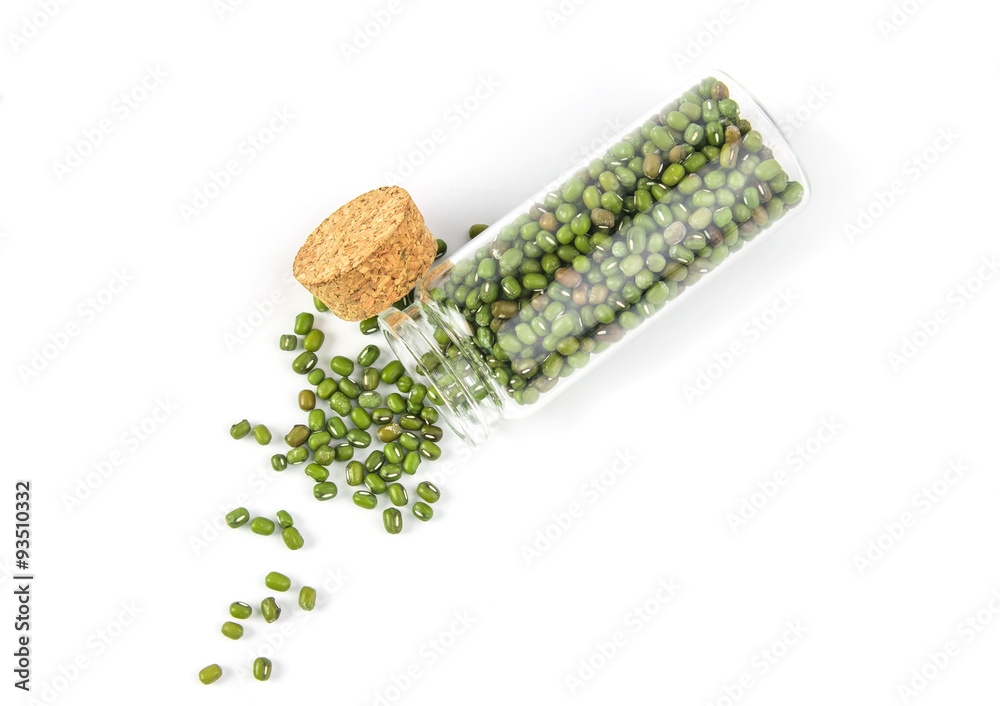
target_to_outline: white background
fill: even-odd
[[[3,8],[0,250],[4,455],[0,510],[2,703],[273,703],[276,697],[342,704],[398,703],[997,704],[1000,648],[996,425],[998,277],[982,264],[998,253],[993,220],[998,10],[991,3],[848,0],[832,6],[781,0],[697,3],[587,2],[321,2],[163,3],[6,1]],[[342,490],[333,502],[317,504],[299,467],[271,473],[266,449],[228,438],[229,424],[246,416],[280,434],[299,418],[294,397],[302,385],[276,341],[311,299],[287,274],[297,248],[316,224],[349,198],[399,175],[437,236],[458,247],[469,224],[496,220],[610,131],[711,66],[732,73],[783,123],[812,180],[814,200],[787,228],[756,241],[716,280],[710,276],[650,332],[531,421],[511,424],[473,453],[448,440],[436,519],[391,537]],[[13,483],[32,481],[33,700],[13,688]],[[269,627],[255,617],[238,644],[219,635],[229,601],[264,598],[262,576],[273,569],[320,588],[320,605],[305,619],[288,596],[282,620]],[[277,538],[212,528],[239,501],[259,515],[286,508],[297,518],[308,547],[292,555]],[[364,342],[355,326],[327,319],[324,365],[334,350],[353,356]],[[232,160],[240,171],[192,218],[180,212]],[[272,681],[260,685],[245,676],[253,654],[262,649],[275,661]],[[138,444],[130,432],[163,403],[169,414]],[[203,688],[195,674],[212,661],[226,669],[224,680]],[[407,170],[405,162],[435,130],[446,136]],[[755,500],[756,515],[735,530],[727,516]],[[767,499],[753,495],[777,474],[786,481]],[[292,116],[271,136],[266,129],[275,110]],[[782,314],[770,309],[781,291],[795,300]],[[105,479],[94,473],[111,456],[121,461]],[[245,141],[263,130],[270,143],[258,150]],[[677,584],[677,595],[656,594],[661,580]],[[272,296],[278,302],[265,317],[253,313]],[[944,481],[949,462],[968,470]],[[684,395],[703,373],[701,395]],[[721,363],[734,342],[744,354]],[[473,625],[454,630],[463,611]]]

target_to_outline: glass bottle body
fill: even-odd
[[[809,186],[800,164],[776,124],[742,86],[718,72],[673,95],[466,244],[452,257],[435,263],[414,288],[414,302],[404,310],[390,309],[379,316],[380,325],[397,357],[415,374],[426,377],[430,395],[454,430],[470,444],[480,444],[499,421],[532,414],[658,318],[673,300],[726,262],[762,232],[784,223],[809,200]]]

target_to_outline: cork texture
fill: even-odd
[[[325,303],[336,316],[349,321],[357,321],[379,313],[408,293],[433,262],[437,249],[436,240],[425,225],[422,215],[406,190],[396,186],[387,186],[362,194],[337,210],[315,229],[297,253],[293,267],[294,277],[315,296]]]

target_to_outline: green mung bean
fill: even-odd
[[[252,676],[258,681],[266,681],[270,678],[272,670],[272,664],[271,660],[265,657],[257,657],[252,664]]]
[[[435,485],[427,481],[419,483],[416,490],[418,496],[429,503],[435,503],[440,497],[440,492]]]
[[[298,338],[294,335],[289,335],[281,335],[279,339],[279,348],[284,351],[292,351],[296,350],[298,343]]]
[[[316,385],[316,396],[322,399],[329,400],[338,390],[338,382],[332,378],[325,378]]]
[[[345,468],[346,482],[348,486],[358,486],[363,482],[365,475],[365,467],[360,461],[350,461]]]
[[[378,331],[378,316],[372,316],[359,322],[359,329],[363,335],[369,335]]]
[[[200,682],[205,685],[211,684],[218,680],[222,676],[223,672],[221,668],[218,664],[211,664],[200,670],[198,677]]]
[[[293,371],[299,374],[305,374],[312,370],[318,361],[316,354],[311,351],[304,351],[295,358],[292,363],[292,367]]]
[[[417,451],[421,442],[413,432],[405,431],[400,434],[397,442],[401,447],[407,451]]]
[[[311,611],[315,608],[317,593],[315,589],[309,586],[301,586],[298,599],[298,604],[301,609],[305,611]]]
[[[363,465],[365,472],[369,473],[378,471],[384,463],[385,459],[383,452],[376,449],[371,452],[365,460]]]
[[[314,318],[313,314],[306,312],[304,312],[297,315],[294,322],[293,330],[295,334],[301,335],[305,335],[313,328]]]
[[[352,498],[355,505],[364,509],[373,509],[377,506],[378,502],[376,495],[369,491],[360,490],[354,492]]]
[[[352,459],[354,454],[354,447],[349,441],[338,445],[333,448],[334,454],[334,459],[337,461],[348,461]]]
[[[326,426],[326,414],[321,410],[315,409],[308,412],[306,426],[308,430],[314,433],[324,430]]]
[[[237,423],[232,425],[230,431],[230,435],[235,439],[241,439],[247,436],[251,431],[251,426],[248,420],[244,419]]]
[[[380,426],[377,430],[377,435],[382,442],[387,443],[396,441],[403,430],[399,424],[394,423],[390,423]]]
[[[386,531],[390,534],[397,534],[401,532],[402,528],[402,516],[399,510],[394,507],[383,510],[383,524]]]
[[[361,429],[353,429],[348,431],[346,438],[347,442],[352,446],[356,448],[366,448],[371,444],[372,438],[370,433]]]
[[[440,458],[441,454],[441,449],[437,444],[429,440],[424,440],[419,442],[418,450],[422,456],[430,460],[436,460]]]
[[[421,427],[420,432],[422,437],[427,440],[435,442],[440,441],[443,437],[443,428],[433,425],[428,424]]]
[[[315,352],[321,348],[325,339],[325,334],[318,329],[311,329],[303,338],[303,348],[307,351]]]
[[[304,470],[305,475],[306,475],[313,480],[318,483],[325,481],[329,478],[329,471],[322,465],[315,463],[311,463],[306,466]]]
[[[405,430],[419,430],[424,424],[423,420],[418,416],[413,414],[405,414],[400,417],[398,424]]]
[[[342,377],[347,377],[354,371],[355,365],[354,361],[344,356],[333,356],[330,365],[331,370],[336,374]]]
[[[357,357],[357,363],[362,367],[368,367],[373,365],[378,359],[380,357],[381,351],[377,345],[367,345],[359,353]]]
[[[351,400],[348,396],[338,390],[329,398],[329,405],[332,410],[342,417],[349,414],[353,407]]]
[[[311,433],[310,428],[300,424],[295,426],[285,435],[284,440],[289,447],[298,447],[304,445],[307,441]]]
[[[327,481],[318,483],[313,487],[313,494],[316,500],[325,501],[331,499],[337,495],[337,487],[334,482]]]
[[[272,436],[268,428],[264,425],[256,425],[253,429],[253,436],[259,445],[267,445],[272,441]]]
[[[390,384],[394,384],[404,375],[405,369],[401,362],[394,360],[386,364],[382,369],[380,376],[383,382]]]
[[[387,495],[394,506],[405,506],[408,502],[408,498],[405,487],[398,483],[393,483],[387,487]]]
[[[274,623],[280,616],[281,610],[276,601],[273,597],[266,597],[261,604],[261,613],[266,623]]]
[[[244,620],[251,617],[253,611],[250,605],[244,602],[232,602],[229,607],[229,613],[233,618]]]
[[[274,522],[267,518],[261,517],[257,517],[250,521],[250,528],[255,534],[266,536],[273,534],[275,527]]]
[[[313,432],[307,441],[307,446],[314,451],[323,446],[328,445],[332,438],[331,433],[324,431]]]
[[[369,391],[361,394],[358,399],[358,402],[361,408],[370,409],[376,408],[384,402],[380,393],[372,391]]]
[[[418,520],[426,522],[433,517],[433,509],[424,502],[418,501],[413,504],[411,509],[412,513]]]
[[[221,631],[224,636],[232,640],[238,640],[243,636],[244,632],[243,626],[237,623],[230,621],[225,621],[221,627]]]
[[[304,545],[304,541],[299,531],[294,526],[284,527],[281,533],[281,536],[287,548],[291,550],[295,550],[299,549]]]
[[[278,521],[278,525],[283,528],[292,527],[294,523],[292,516],[286,510],[280,510],[276,512],[276,517]]]
[[[351,400],[357,400],[361,393],[360,385],[350,378],[340,378],[338,382],[338,390]]]
[[[378,474],[372,473],[365,476],[364,481],[370,492],[374,493],[376,495],[386,492],[387,484]]]
[[[333,439],[341,439],[345,437],[347,432],[347,428],[346,425],[340,417],[332,417],[326,421],[326,429]]]
[[[405,412],[407,408],[405,399],[399,393],[391,393],[386,396],[384,402],[386,407],[395,414],[401,414]]]
[[[228,526],[232,528],[237,528],[247,523],[250,518],[248,510],[242,506],[229,512],[225,517],[225,521]]]
[[[402,475],[402,469],[400,465],[396,464],[383,464],[378,471],[378,475],[384,480],[388,482],[398,480]]]
[[[411,451],[411,452],[406,453],[401,464],[403,472],[409,475],[414,475],[419,467],[422,459],[418,452]]]
[[[303,390],[299,392],[297,401],[300,409],[304,411],[311,411],[315,406],[316,398],[315,393],[311,390]]]
[[[265,576],[264,583],[267,588],[282,592],[287,591],[291,585],[291,581],[289,577],[279,572],[272,571]]]

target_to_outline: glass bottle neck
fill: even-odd
[[[464,320],[455,321],[432,301],[419,301],[402,310],[388,309],[379,315],[380,326],[392,351],[405,367],[428,386],[428,398],[439,407],[450,427],[467,443],[473,446],[483,443],[504,415],[504,396],[477,353],[467,349],[471,340],[464,330],[468,326]],[[445,349],[462,352],[457,356],[445,353]]]

